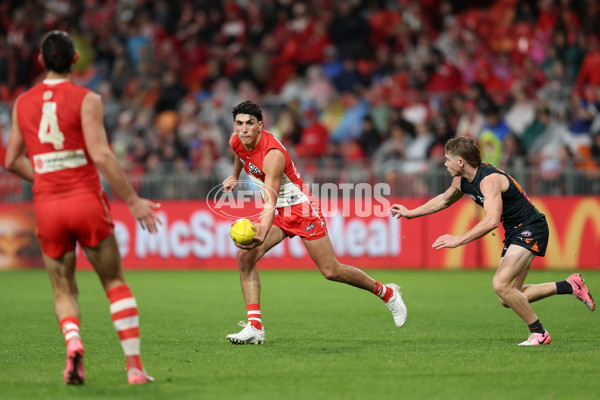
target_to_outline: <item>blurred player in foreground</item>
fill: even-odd
[[[127,180],[108,144],[103,122],[103,110],[100,95],[70,83],[71,66],[80,58],[70,37],[63,31],[51,31],[42,39],[40,60],[47,72],[45,80],[19,97],[13,109],[12,126],[6,153],[6,168],[33,183],[34,201],[38,237],[41,243],[45,265],[54,290],[54,307],[66,344],[66,367],[64,371],[65,383],[73,385],[83,384],[85,379],[83,365],[84,349],[80,335],[80,311],[77,300],[78,292],[75,276],[76,260],[75,245],[79,243],[99,277],[109,299],[111,315],[125,354],[129,384],[141,384],[154,380],[144,371],[140,358],[140,340],[137,303],[124,279],[118,246],[114,235],[108,200],[101,187],[98,170],[129,207],[131,213],[144,229],[156,233],[158,219],[154,211],[159,205],[138,197]]]
[[[549,232],[545,216],[534,207],[521,187],[511,176],[487,163],[482,163],[479,149],[472,139],[465,137],[458,137],[449,140],[445,146],[446,167],[454,179],[448,190],[411,211],[399,204],[394,204],[391,208],[392,215],[409,219],[434,213],[449,207],[467,193],[479,205],[484,208],[485,217],[472,228],[460,236],[442,235],[432,245],[435,249],[454,248],[482,237],[498,227],[502,221],[505,232],[504,246],[499,266],[493,279],[493,286],[502,305],[510,308],[529,326],[530,332],[528,339],[519,345],[528,346],[549,344],[551,340],[550,334],[544,328],[529,303],[557,294],[571,294],[582,302],[591,310],[595,310],[595,305],[582,277],[575,272],[564,281],[530,285],[523,285],[535,256],[544,256],[548,242]]]
[[[236,187],[242,168],[263,193],[265,203],[253,242],[247,245],[235,245],[240,248],[237,255],[242,289],[247,309],[248,322],[239,322],[244,329],[238,333],[227,335],[227,339],[234,344],[257,344],[265,342],[265,331],[262,324],[260,306],[260,280],[256,264],[264,254],[287,237],[299,236],[303,241],[307,251],[326,279],[341,282],[375,293],[384,301],[392,313],[395,324],[399,327],[404,325],[407,315],[407,310],[402,299],[400,288],[397,284],[383,285],[355,267],[339,263],[334,254],[323,217],[318,206],[318,200],[313,197],[297,171],[287,151],[272,134],[263,129],[262,111],[257,104],[247,101],[237,105],[233,110],[234,132],[229,142],[236,155],[233,174],[223,182],[224,191],[232,191]]]

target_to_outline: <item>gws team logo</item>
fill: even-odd
[[[485,197],[481,196],[470,194],[470,197],[473,201],[478,202],[483,204],[484,202],[484,198]]]
[[[532,232],[527,230],[521,233],[521,236],[526,237],[530,237],[532,236]]]
[[[246,180],[228,181],[227,180],[211,189],[206,198],[209,209],[215,214],[225,218],[234,220],[240,218],[255,219],[261,215],[264,207],[263,193],[250,181]],[[277,193],[271,188],[265,185],[264,194],[266,199],[273,195],[277,197]],[[255,167],[251,163],[250,168]]]

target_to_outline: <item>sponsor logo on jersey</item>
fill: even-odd
[[[45,153],[34,155],[34,166],[35,172],[41,174],[56,171],[80,167],[87,164],[87,159],[83,149],[78,149],[76,150],[68,150],[56,152]]]
[[[241,163],[245,166],[246,165],[246,161],[241,158],[240,159]]]
[[[484,198],[485,197],[481,196],[471,194],[469,195],[472,200],[476,202],[484,203]]]
[[[249,163],[249,171],[255,175],[263,175],[263,173],[255,166],[251,163]]]

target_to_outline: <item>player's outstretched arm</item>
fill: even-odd
[[[391,215],[397,218],[403,217],[407,219],[415,218],[434,213],[449,207],[462,197],[463,193],[460,189],[460,177],[455,177],[451,186],[443,193],[433,198],[426,203],[414,209],[410,210],[400,204],[393,204],[390,209]]]
[[[15,173],[27,181],[33,182],[34,176],[33,168],[29,159],[25,155],[26,148],[21,130],[17,118],[17,111],[18,99],[13,109],[12,116],[12,127],[7,146],[5,158],[5,168]]]
[[[103,122],[103,109],[100,96],[90,91],[85,97],[81,109],[82,129],[87,151],[98,169],[111,186],[128,205],[132,215],[139,223],[141,227],[153,233],[157,231],[157,224],[163,224],[154,211],[161,205],[139,197],[127,180],[124,173],[108,144]]]
[[[499,226],[501,219],[503,203],[501,195],[502,191],[502,179],[508,179],[501,174],[492,174],[483,179],[480,185],[481,191],[485,199],[484,206],[485,216],[472,228],[460,236],[448,235],[448,234],[440,236],[431,246],[436,249],[449,248],[454,248],[480,238]]]

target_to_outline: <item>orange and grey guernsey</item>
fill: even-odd
[[[478,168],[474,179],[470,182],[463,177],[461,178],[460,189],[463,193],[468,194],[478,205],[483,206],[484,197],[480,189],[480,183],[486,177],[492,174],[501,174],[507,177],[509,181],[509,186],[507,190],[501,194],[503,204],[502,209],[502,220],[503,226],[506,232],[510,232],[521,224],[526,224],[539,219],[543,216],[531,202],[527,195],[517,181],[511,176],[505,172],[487,163],[482,163]]]
[[[246,150],[236,134],[233,135],[231,141],[231,147],[239,158],[245,171],[251,179],[254,184],[260,189],[264,198],[265,186],[265,175],[263,171],[263,164],[264,158],[268,151],[272,149],[278,149],[283,153],[285,160],[284,171],[282,175],[280,191],[279,190],[276,208],[286,207],[302,203],[311,199],[312,203],[312,196],[307,186],[296,169],[287,150],[272,134],[263,129],[259,143],[251,150]]]

